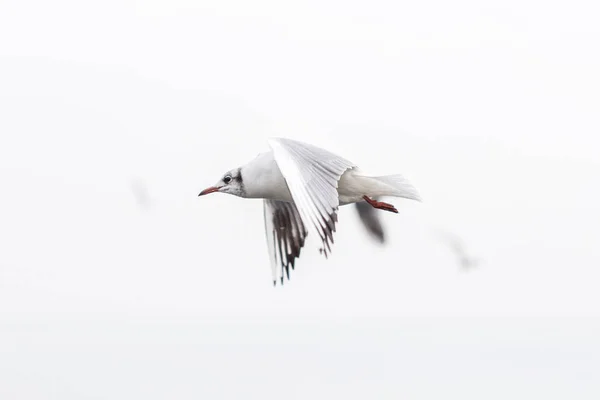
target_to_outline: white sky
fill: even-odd
[[[4,0],[0,5],[0,379],[0,398],[237,398],[256,389],[262,397],[319,398],[343,397],[474,398],[597,398],[600,394],[600,249],[600,160],[600,67],[598,7],[594,2],[479,1],[375,2],[307,1],[294,5],[284,2],[181,1],[29,2]],[[321,145],[376,173],[404,173],[420,191],[426,202],[394,201],[401,213],[383,215],[390,241],[388,247],[377,246],[360,228],[353,208],[342,208],[332,257],[323,260],[310,240],[289,283],[273,289],[263,229],[262,203],[219,194],[197,199],[198,191],[266,149],[268,136],[285,136]],[[435,238],[438,229],[456,232],[482,264],[477,270],[461,272],[449,247]],[[146,191],[147,203],[135,200]]]

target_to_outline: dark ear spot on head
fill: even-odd
[[[242,183],[243,181],[241,170],[240,168],[238,171],[238,173],[236,178],[239,183]]]

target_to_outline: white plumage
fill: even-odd
[[[373,177],[362,174],[355,164],[326,150],[298,141],[282,138],[272,138],[268,141],[271,148],[270,152],[261,154],[247,164],[226,173],[218,183],[202,191],[200,195],[216,192],[223,192],[247,198],[264,198],[265,226],[272,267],[273,282],[283,281],[284,270],[289,280],[289,268],[294,266],[309,232],[322,241],[321,251],[326,256],[331,250],[339,206],[352,203],[365,202],[376,208],[397,212],[393,206],[373,199],[384,196],[404,197],[409,199],[420,200],[417,190],[400,175]],[[363,212],[361,216],[365,218],[367,214]]]

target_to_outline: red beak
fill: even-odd
[[[216,192],[221,188],[217,187],[210,187],[200,192],[198,196],[201,196],[215,192]]]

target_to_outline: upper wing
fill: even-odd
[[[323,243],[322,251],[326,254],[330,249],[330,243],[333,243],[333,234],[337,220],[337,210],[339,203],[337,188],[340,177],[347,169],[355,167],[351,162],[327,151],[305,143],[283,138],[273,138],[268,140],[274,154],[275,159],[285,179],[297,209],[304,223],[308,229],[321,239]]]
[[[367,203],[363,201],[355,203],[357,212],[358,212],[360,219],[367,231],[371,234],[381,243],[385,243],[385,235],[383,227],[377,210]]]
[[[273,278],[274,285],[279,277],[283,285],[283,279],[284,267],[289,281],[289,267],[294,268],[295,259],[299,257],[301,249],[304,245],[307,232],[296,207],[294,203],[264,199],[264,213],[267,244],[270,254]]]

